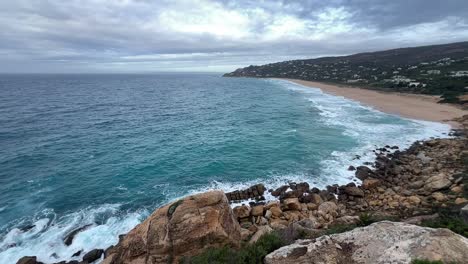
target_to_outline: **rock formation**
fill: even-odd
[[[301,263],[320,264],[380,264],[389,263],[408,264],[415,259],[441,260],[445,263],[465,263],[468,259],[468,239],[454,233],[447,229],[433,229],[402,223],[382,221],[363,228],[359,228],[343,233],[320,237],[312,240],[299,240],[292,244],[279,249],[266,256],[265,263],[270,264],[297,264]]]
[[[158,209],[147,219],[127,234],[117,245],[106,252],[106,257],[102,264],[137,264],[176,263],[184,256],[192,256],[202,253],[204,249],[211,247],[220,247],[227,245],[238,248],[241,238],[240,227],[233,214],[226,197],[222,191],[211,191],[201,194],[190,196]]]

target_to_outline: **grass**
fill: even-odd
[[[261,236],[256,243],[250,244],[245,244],[239,249],[233,249],[228,247],[218,248],[210,248],[200,255],[190,258],[183,259],[180,263],[189,264],[203,264],[207,263],[214,264],[219,264],[223,263],[232,264],[250,264],[263,263],[264,257],[268,254],[284,245],[284,243],[276,231]]]
[[[436,219],[432,220],[423,221],[420,225],[433,228],[445,228],[449,229],[454,232],[468,238],[468,224],[464,222],[462,218],[458,215],[458,211],[453,212],[447,211],[442,211],[444,212],[439,212],[440,217]]]
[[[416,259],[412,261],[411,264],[458,264],[454,262],[446,263],[445,263],[441,261],[433,261],[421,259]]]
[[[441,261],[432,261],[426,260],[416,259],[412,261],[411,264],[445,264]]]

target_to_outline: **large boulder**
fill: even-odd
[[[344,233],[324,236],[311,240],[300,240],[291,245],[280,248],[266,256],[265,263],[270,264],[285,263],[309,263],[313,264],[342,263],[380,264],[389,263],[410,263],[415,259],[441,260],[445,263],[465,263],[468,258],[468,239],[461,236],[447,229],[434,229],[396,222],[382,221],[363,228],[358,228]]]
[[[192,256],[200,254],[209,247],[222,247],[226,245],[233,247],[239,247],[241,239],[241,229],[230,207],[226,195],[221,191],[212,191],[190,196],[156,210],[151,216],[128,233],[108,254],[102,264],[139,264],[176,263],[184,256]]]
[[[17,264],[43,264],[43,263],[36,260],[38,259],[34,256],[26,256],[24,257],[23,257],[17,261]]]
[[[373,176],[374,173],[373,172],[371,169],[365,166],[360,166],[356,168],[356,170],[355,174],[356,178],[361,179],[359,180],[364,180],[368,178]]]
[[[426,181],[425,185],[425,189],[429,191],[436,191],[444,189],[448,189],[451,185],[452,183],[448,178],[447,176],[443,174],[439,174],[431,177]]]

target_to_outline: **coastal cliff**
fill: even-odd
[[[384,91],[422,94],[442,96],[440,102],[466,105],[468,101],[466,96],[468,84],[468,41],[448,44],[395,49],[382,51],[361,53],[347,56],[325,57],[311,59],[295,60],[259,65],[253,65],[222,75],[226,77],[284,78],[329,83],[373,89]]]
[[[410,148],[401,151],[395,146],[384,146],[375,150],[376,160],[358,167],[349,167],[362,182],[358,184],[353,182],[342,186],[332,185],[323,190],[310,187],[308,183],[291,183],[274,190],[258,184],[250,188],[225,194],[221,191],[212,191],[183,198],[158,209],[147,219],[127,234],[122,236],[118,244],[105,250],[95,250],[86,254],[81,263],[101,262],[106,264],[205,263],[326,263],[384,263],[388,260],[409,263],[416,259],[440,260],[444,262],[464,263],[467,258],[468,246],[468,144],[465,132],[468,127],[468,116],[459,121],[464,129],[451,138],[415,142]],[[19,264],[35,264],[40,262],[33,257],[26,257],[18,261]],[[277,198],[272,201],[264,201],[266,192]],[[449,228],[454,231],[421,227],[417,225]],[[232,202],[243,204],[231,209]]]

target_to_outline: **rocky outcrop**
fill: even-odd
[[[212,191],[201,194],[190,196],[158,209],[147,219],[128,233],[116,246],[106,252],[106,257],[102,264],[138,264],[177,263],[183,256],[193,256],[201,253],[208,247],[221,247],[225,245],[238,248],[241,238],[240,227],[230,207],[225,194],[221,191]]]
[[[238,190],[231,192],[226,193],[226,195],[229,201],[237,202],[243,200],[254,199],[258,201],[261,200],[265,200],[264,196],[263,195],[266,190],[266,189],[263,184],[257,184],[255,185],[243,190]]]
[[[348,264],[358,263],[362,264],[409,263],[415,259],[441,260],[445,263],[465,263],[468,258],[468,239],[454,233],[447,229],[433,229],[402,223],[384,221],[343,233],[320,237],[312,240],[299,240],[292,244],[279,249],[266,256],[265,263],[270,264],[295,264],[300,263],[323,264],[337,263]]]

